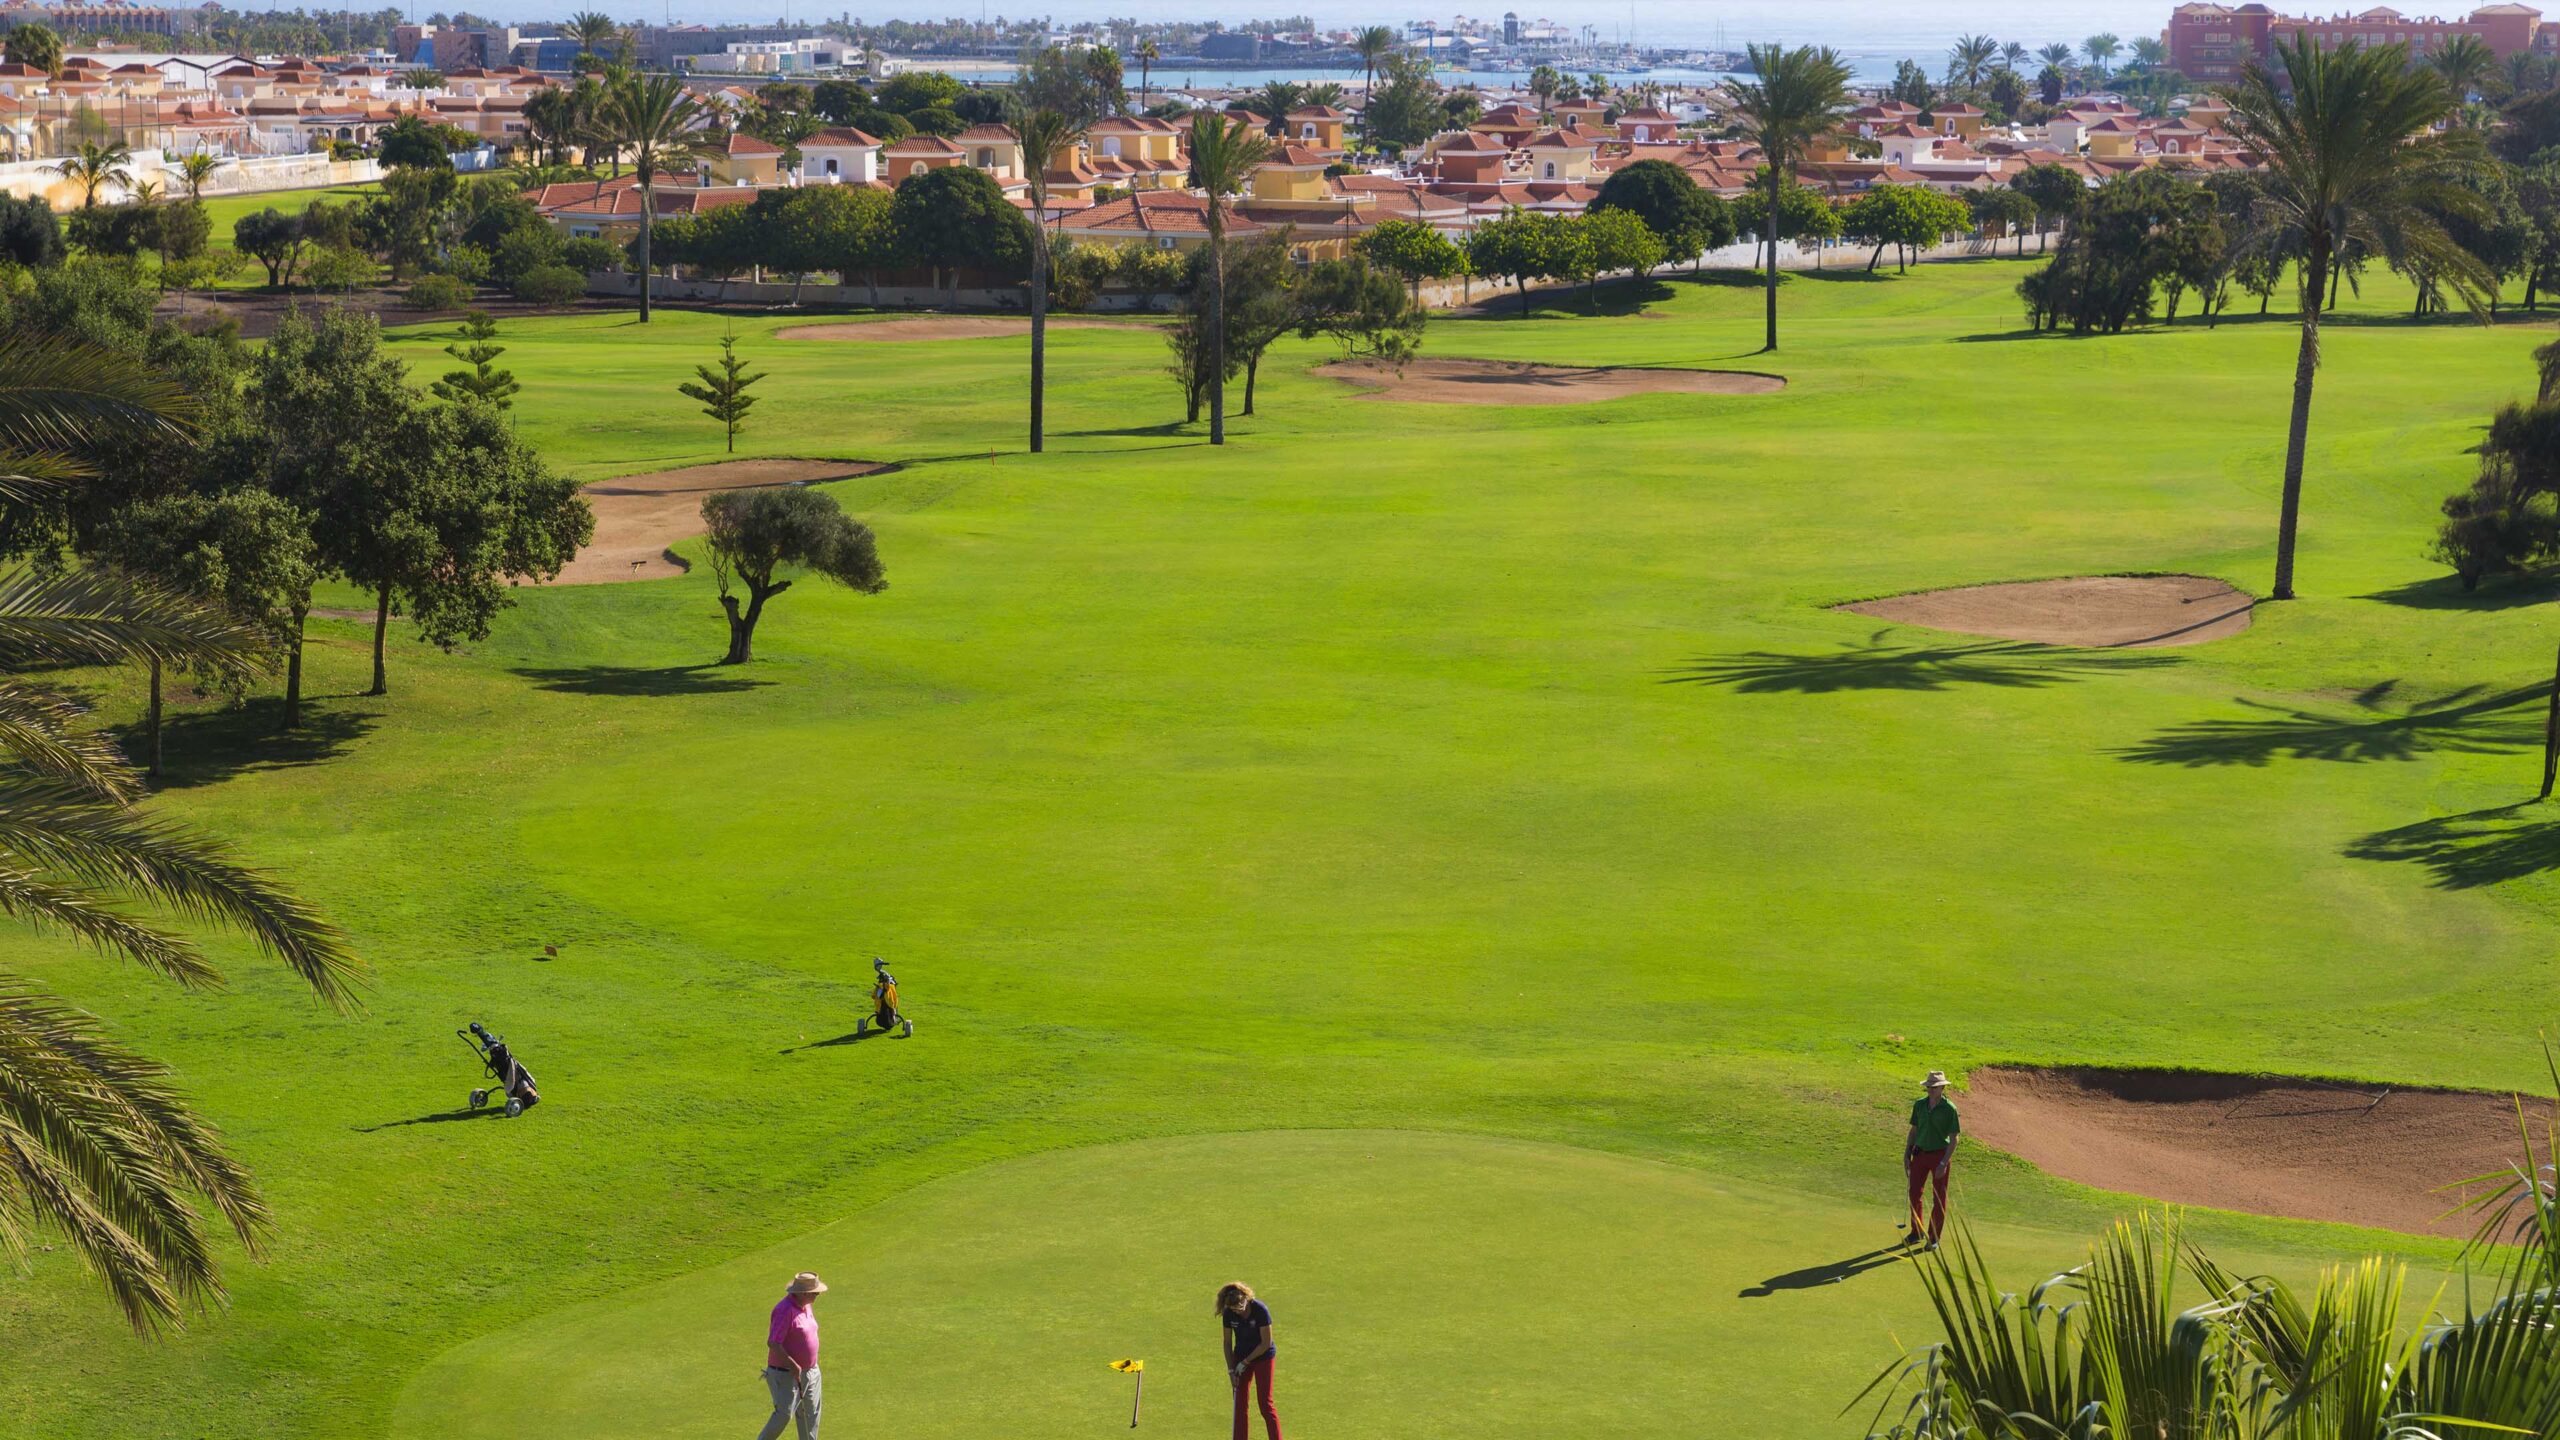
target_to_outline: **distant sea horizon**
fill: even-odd
[[[1860,81],[1889,79],[1900,60],[1913,59],[1937,72],[1958,35],[1979,32],[2034,48],[2057,42],[2075,46],[2092,34],[2113,33],[2123,41],[2161,34],[2176,0],[2053,0],[2053,4],[2013,0],[1885,5],[1869,0],[1749,0],[1732,4],[1611,4],[1601,0],[1499,0],[1482,7],[1438,5],[1407,10],[1368,0],[1099,0],[1090,11],[1043,7],[1053,26],[1121,18],[1153,23],[1214,20],[1231,26],[1293,14],[1307,14],[1322,30],[1433,19],[1446,24],[1460,15],[1495,24],[1508,8],[1525,21],[1594,28],[1601,43],[1633,42],[1645,48],[1740,49],[1747,43],[1827,44],[1843,52]],[[849,16],[858,23],[967,17],[966,0],[907,0],[779,5],[776,0],[663,0],[635,3],[600,6],[625,21],[726,24],[814,23]],[[1179,85],[1188,76],[1207,86],[1329,74],[1323,69],[1186,70],[1178,64],[1156,67],[1158,80]],[[547,5],[498,0],[463,7],[506,23],[556,22],[587,0],[555,0]],[[1658,69],[1646,77],[1670,83],[1713,76]],[[311,1],[252,2],[246,9],[301,8]],[[1024,8],[988,4],[982,13],[991,21]],[[412,2],[408,8],[422,14],[454,5]]]

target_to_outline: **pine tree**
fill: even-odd
[[[444,347],[446,353],[469,368],[452,371],[430,385],[439,398],[456,403],[473,396],[503,409],[511,407],[511,396],[521,388],[510,371],[495,368],[492,363],[507,348],[494,343],[497,328],[490,314],[475,309],[468,313],[461,328],[462,342]]]
[[[735,337],[732,331],[722,338],[722,354],[717,372],[711,366],[696,366],[702,383],[684,382],[679,387],[680,393],[703,404],[703,413],[723,423],[726,428],[728,450],[734,454],[736,436],[748,411],[757,400],[745,392],[764,377],[764,372],[746,373],[745,362],[734,354]]]

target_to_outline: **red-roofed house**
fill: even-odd
[[[730,185],[768,186],[781,184],[782,152],[780,146],[743,132],[732,132],[715,140],[704,153],[702,162],[705,172],[720,183]]]
[[[880,157],[883,178],[894,184],[926,171],[961,164],[967,153],[950,139],[924,134],[917,134],[883,148]]]

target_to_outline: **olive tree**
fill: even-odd
[[[768,601],[792,587],[793,580],[776,576],[785,566],[803,569],[869,595],[887,586],[871,530],[844,514],[835,499],[812,489],[790,487],[731,490],[708,495],[701,505],[713,571],[730,631],[729,648],[721,664],[743,664],[752,659],[753,632]]]

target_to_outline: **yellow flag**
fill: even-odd
[[[1142,1371],[1145,1363],[1140,1359],[1122,1359],[1112,1362],[1110,1368],[1124,1373]]]

